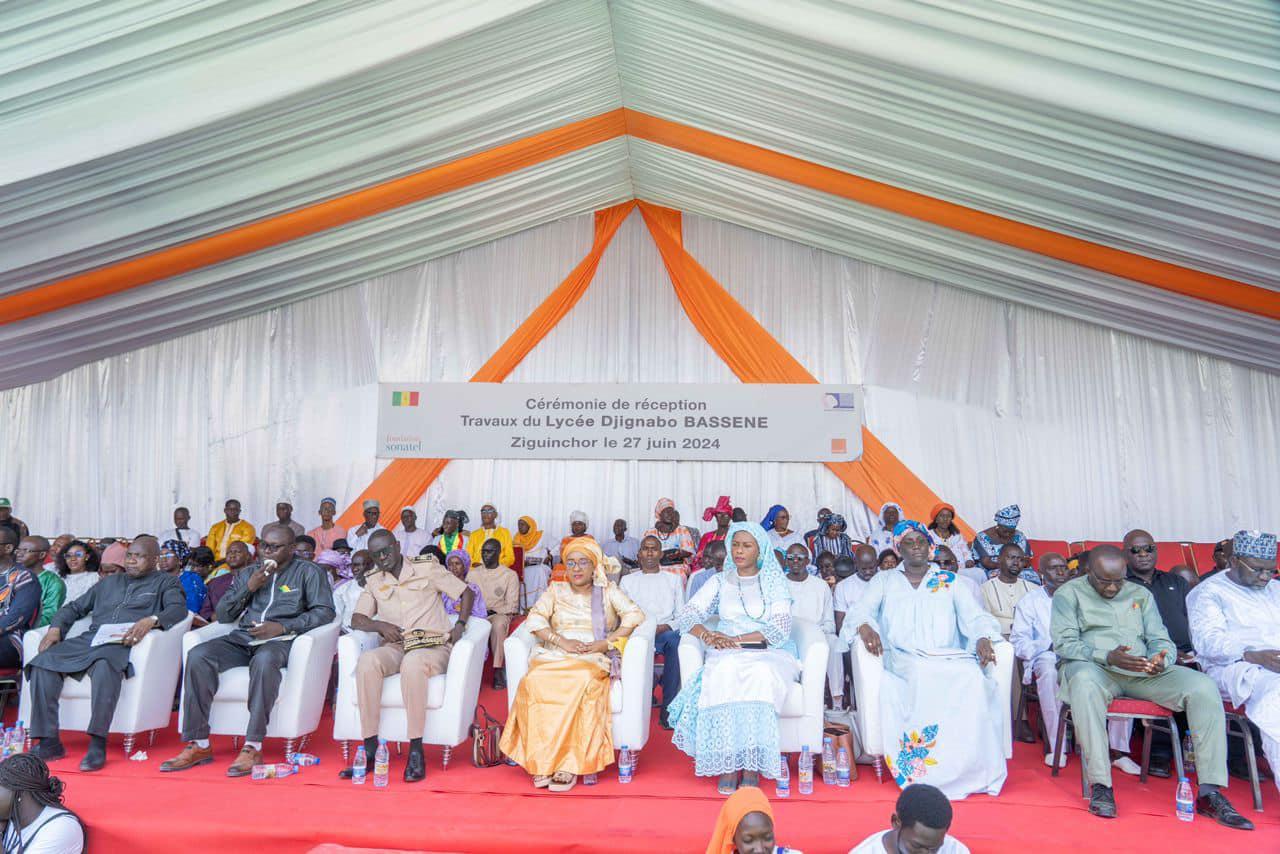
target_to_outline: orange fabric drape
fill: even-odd
[[[640,210],[661,254],[681,304],[696,329],[743,383],[817,383],[816,379],[682,247],[680,212],[640,202]],[[877,510],[886,500],[901,503],[908,517],[927,521],[927,514],[940,498],[898,459],[869,429],[863,428],[863,455],[858,461],[826,463],[827,467],[870,507]],[[957,517],[956,524],[968,538],[973,536],[974,530]]]
[[[629,202],[596,212],[593,245],[585,257],[563,281],[520,325],[494,354],[471,378],[470,382],[501,382],[558,323],[579,300],[593,279],[602,256],[623,221],[635,206],[636,202]],[[339,523],[349,527],[360,523],[362,501],[371,498],[379,499],[382,509],[381,524],[392,529],[398,524],[401,509],[416,502],[449,462],[445,459],[396,459],[389,464],[340,517]]]
[[[620,109],[579,121],[296,210],[0,298],[0,326],[137,287],[287,242],[497,177],[624,135],[625,127]]]
[[[717,134],[628,109],[624,111],[628,135],[726,164],[1024,250],[1143,283],[1160,289],[1274,319],[1280,319],[1280,292],[1128,252],[934,198]]]

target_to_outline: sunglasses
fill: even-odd
[[[1134,546],[1129,548],[1129,552],[1134,555],[1143,554],[1151,554],[1155,553],[1156,549],[1155,545]]]

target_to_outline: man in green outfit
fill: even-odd
[[[1196,810],[1230,828],[1253,830],[1253,824],[1234,809],[1220,789],[1227,785],[1225,720],[1222,701],[1214,682],[1202,673],[1174,664],[1177,653],[1150,593],[1140,585],[1126,582],[1126,563],[1123,553],[1115,546],[1103,545],[1090,550],[1086,576],[1065,583],[1052,598],[1051,636],[1059,662],[1060,694],[1069,704],[1091,787],[1090,812],[1103,818],[1115,818],[1116,808],[1111,785],[1111,768],[1106,711],[1113,698],[1124,697],[1146,700],[1187,714],[1196,753],[1199,788]]]
[[[64,603],[66,596],[65,584],[55,568],[44,568],[44,562],[50,550],[50,545],[47,539],[41,536],[27,536],[22,539],[15,553],[16,561],[29,570],[39,581],[42,593],[41,598],[41,613],[38,626],[49,626],[53,616]]]

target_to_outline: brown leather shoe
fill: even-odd
[[[159,770],[165,772],[186,770],[196,766],[207,764],[213,761],[213,753],[211,747],[201,748],[194,742],[189,742],[179,755],[162,763]]]
[[[249,776],[252,772],[253,766],[262,763],[262,756],[261,751],[246,744],[241,750],[236,760],[228,768],[225,774],[229,777],[238,777]]]

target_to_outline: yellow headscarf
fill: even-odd
[[[521,534],[518,530],[513,538],[513,545],[520,548],[526,552],[538,545],[542,536],[542,531],[538,529],[536,521],[531,516],[522,516],[518,519],[525,522],[529,529],[529,534]]]
[[[570,553],[577,551],[591,555],[595,564],[595,569],[593,575],[593,586],[607,587],[610,582],[607,576],[608,572],[621,573],[621,566],[617,559],[605,556],[601,548],[594,538],[587,536],[570,539],[562,548],[562,557],[567,557]]]

